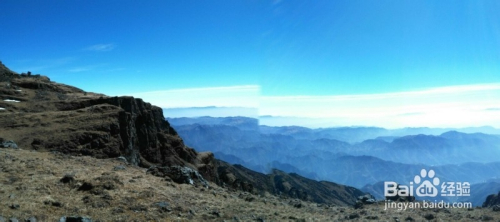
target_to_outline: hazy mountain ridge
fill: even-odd
[[[230,127],[231,122],[226,126],[221,118],[216,123],[212,121],[210,125],[203,125],[208,118],[207,117],[193,125],[176,125],[177,121],[171,121],[179,133],[190,146],[197,147],[201,149],[213,149],[217,153],[230,155],[244,161],[245,166],[260,172],[265,172],[262,167],[274,163],[277,169],[300,171],[302,175],[311,175],[315,179],[326,180],[351,185],[359,188],[382,181],[395,181],[401,183],[409,183],[422,168],[435,170],[437,175],[445,181],[466,181],[472,183],[482,183],[488,179],[500,177],[500,163],[495,157],[500,156],[500,136],[481,133],[466,133],[455,131],[442,132],[442,129],[420,128],[413,128],[393,130],[367,127],[322,129],[311,129],[303,127],[281,127],[259,126],[260,131],[242,130],[237,127]],[[372,138],[353,144],[331,138],[341,138],[356,130],[370,132]],[[404,132],[423,132],[441,133],[437,135],[426,135],[422,134],[393,136],[381,136],[379,132],[386,134],[398,135]],[[256,122],[250,118],[243,117],[241,121]],[[196,126],[199,130],[193,133],[192,129]],[[475,128],[468,128],[462,131],[468,131]],[[287,169],[283,166],[294,166]],[[198,119],[190,119],[191,123]],[[210,144],[209,148],[203,144]],[[333,132],[340,133],[336,136]],[[232,117],[233,122],[236,117]]]
[[[421,134],[428,135],[435,135],[437,136],[450,131],[455,131],[468,134],[479,133],[496,135],[500,135],[500,130],[489,126],[458,128],[440,128],[418,127],[411,127],[396,129],[387,129],[379,127],[364,127],[360,126],[354,127],[339,127],[317,128],[311,128],[300,126],[275,126],[259,125],[259,119],[241,116],[221,117],[200,116],[202,117],[192,117],[166,118],[171,124],[176,126],[193,124],[210,125],[227,125],[232,126],[247,125],[249,130],[255,127],[259,128],[261,134],[278,134],[294,136],[295,138],[316,139],[333,139],[355,144],[370,139],[393,140],[394,138],[411,135],[417,135]]]

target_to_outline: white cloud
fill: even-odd
[[[485,84],[439,87],[414,91],[375,94],[353,95],[309,96],[262,96],[260,102],[260,115],[289,116],[316,118],[322,118],[336,125],[360,125],[379,126],[392,128],[401,127],[417,127],[421,126],[438,127],[458,127],[490,125],[500,127],[500,116],[495,116],[493,112],[487,110],[500,103],[500,82],[491,84]]]
[[[352,95],[304,96],[261,96],[259,85],[251,85],[216,87],[192,88],[134,93],[129,95],[141,98],[153,104],[164,108],[197,107],[213,106],[222,107],[237,107],[258,108],[259,115],[282,116],[283,125],[289,125],[291,120],[297,121],[311,127],[344,126],[377,126],[389,128],[412,127],[468,127],[490,125],[488,126],[500,127],[500,116],[496,111],[500,102],[500,82],[499,83],[485,84],[439,87],[414,91],[374,94]],[[276,121],[274,125],[280,125]]]
[[[339,101],[356,100],[360,101],[364,100],[383,99],[406,98],[416,98],[424,96],[446,95],[450,94],[454,95],[459,94],[496,90],[500,90],[500,83],[493,83],[489,84],[485,84],[465,85],[453,86],[439,87],[415,91],[398,92],[388,93],[371,94],[351,95],[339,95],[317,96],[269,96],[265,97],[266,100],[285,101],[330,101]]]
[[[260,87],[256,85],[242,85],[240,86],[210,87],[177,89],[158,91],[135,93],[129,94],[132,96],[141,98],[155,105],[165,108],[194,107],[214,106],[237,107],[258,107],[260,91]]]
[[[111,43],[109,44],[98,44],[87,47],[83,50],[90,51],[99,51],[101,52],[114,50],[112,49],[116,48],[116,45]]]

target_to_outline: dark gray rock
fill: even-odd
[[[52,206],[57,207],[63,207],[64,205],[64,204],[58,201],[55,201],[51,203]]]
[[[162,201],[160,202],[156,202],[154,205],[158,207],[160,210],[169,212],[173,210],[170,207],[168,202]]]
[[[93,189],[95,187],[94,184],[93,184],[89,182],[85,182],[77,189],[80,191],[89,191]]]
[[[121,156],[116,158],[118,159],[117,160],[124,162],[124,163],[128,163],[127,159],[125,157]]]
[[[138,205],[131,206],[128,208],[132,211],[137,212],[147,212],[148,210],[148,208],[146,206],[138,204]]]
[[[159,167],[153,166],[148,169],[147,172],[152,174],[156,176],[165,177],[165,176],[171,178],[174,182],[179,183],[192,184],[199,183],[204,186],[208,188],[208,183],[199,172],[188,167],[177,166],[163,167]]]
[[[18,149],[18,147],[16,143],[14,141],[10,140],[9,141],[1,142],[0,144],[0,148],[9,148]]]
[[[51,199],[46,199],[48,200],[44,200],[43,203],[46,205],[50,205],[56,207],[63,207],[63,204],[61,202]]]
[[[188,210],[190,211],[188,211],[191,215],[196,216],[196,212],[194,210],[190,209]]]
[[[20,205],[18,204],[13,204],[9,207],[12,209],[19,209],[20,207]]]
[[[67,174],[62,178],[61,177],[60,182],[65,183],[70,183],[74,181],[75,179],[74,177],[76,176],[72,174]]]
[[[19,220],[18,219],[13,217],[14,218],[10,218],[9,221],[10,222],[19,222]]]
[[[374,197],[371,194],[367,193],[367,194],[359,196],[358,197],[356,202],[354,206],[355,209],[359,209],[363,208],[363,205],[368,204],[372,204],[376,203],[376,201]]]
[[[114,214],[120,214],[125,212],[123,208],[119,207],[115,208],[112,210],[113,215]]]
[[[365,201],[365,204],[372,204],[376,203],[376,200],[374,199],[369,199]]]
[[[500,205],[494,205],[492,208],[492,210],[496,212],[500,211]]]
[[[360,217],[358,213],[353,213],[349,215],[348,218],[349,219],[355,219]]]
[[[434,219],[436,217],[432,214],[426,214],[424,217],[425,219],[430,220]]]
[[[64,216],[60,218],[59,222],[92,222],[92,219],[88,217],[74,216],[70,216],[68,217]]]
[[[408,216],[409,217],[405,218],[405,221],[415,221],[412,217]]]
[[[219,211],[218,210],[214,210],[209,214],[211,214],[217,217],[221,217],[221,215]]]
[[[358,201],[359,201],[364,204],[372,204],[376,202],[375,197],[368,193],[364,195],[358,197]]]
[[[126,170],[126,167],[122,165],[117,165],[119,166],[115,166],[113,169],[114,171],[125,170]]]
[[[364,205],[361,201],[357,200],[354,206],[354,209],[359,209],[363,208]]]
[[[492,194],[488,196],[482,205],[482,207],[492,207],[496,205],[500,205],[500,192],[497,194]]]
[[[26,218],[26,222],[37,222],[37,219],[35,217],[31,217],[27,219]]]
[[[378,220],[379,218],[379,217],[374,215],[373,215],[366,216],[366,219],[371,220]]]
[[[492,216],[486,215],[482,215],[481,218],[482,221],[490,221],[494,219]]]

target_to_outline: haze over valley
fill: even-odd
[[[258,119],[243,117],[220,117],[216,118],[207,116],[194,118],[167,118],[189,146],[194,147],[200,151],[213,151],[216,157],[233,164],[239,164],[259,172],[266,173],[274,168],[303,175],[311,179],[333,181],[368,191],[383,200],[383,181],[395,181],[402,184],[408,184],[421,169],[432,169],[445,181],[466,181],[478,187],[486,184],[495,192],[500,191],[500,178],[498,173],[500,169],[500,134],[498,129],[491,127],[465,128],[405,128],[389,130],[377,127],[338,127],[313,129],[299,126],[291,126],[275,127],[260,125]],[[484,193],[479,192],[475,193],[474,205],[481,205],[484,198],[491,193],[490,189]]]

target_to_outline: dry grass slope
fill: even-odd
[[[40,152],[17,149],[0,149],[0,215],[6,218],[15,217],[21,220],[34,216],[40,221],[57,221],[63,216],[89,216],[95,221],[371,221],[403,221],[411,219],[415,221],[437,221],[482,221],[487,220],[496,221],[500,220],[500,213],[487,208],[465,209],[415,209],[403,211],[393,210],[384,211],[384,204],[367,205],[360,209],[356,209],[349,207],[331,206],[272,196],[259,196],[243,192],[230,190],[211,184],[210,188],[197,187],[192,185],[178,184],[147,174],[146,169],[126,164],[117,159],[98,159],[86,156],[71,156],[58,153]],[[60,181],[64,177],[66,181]]]

